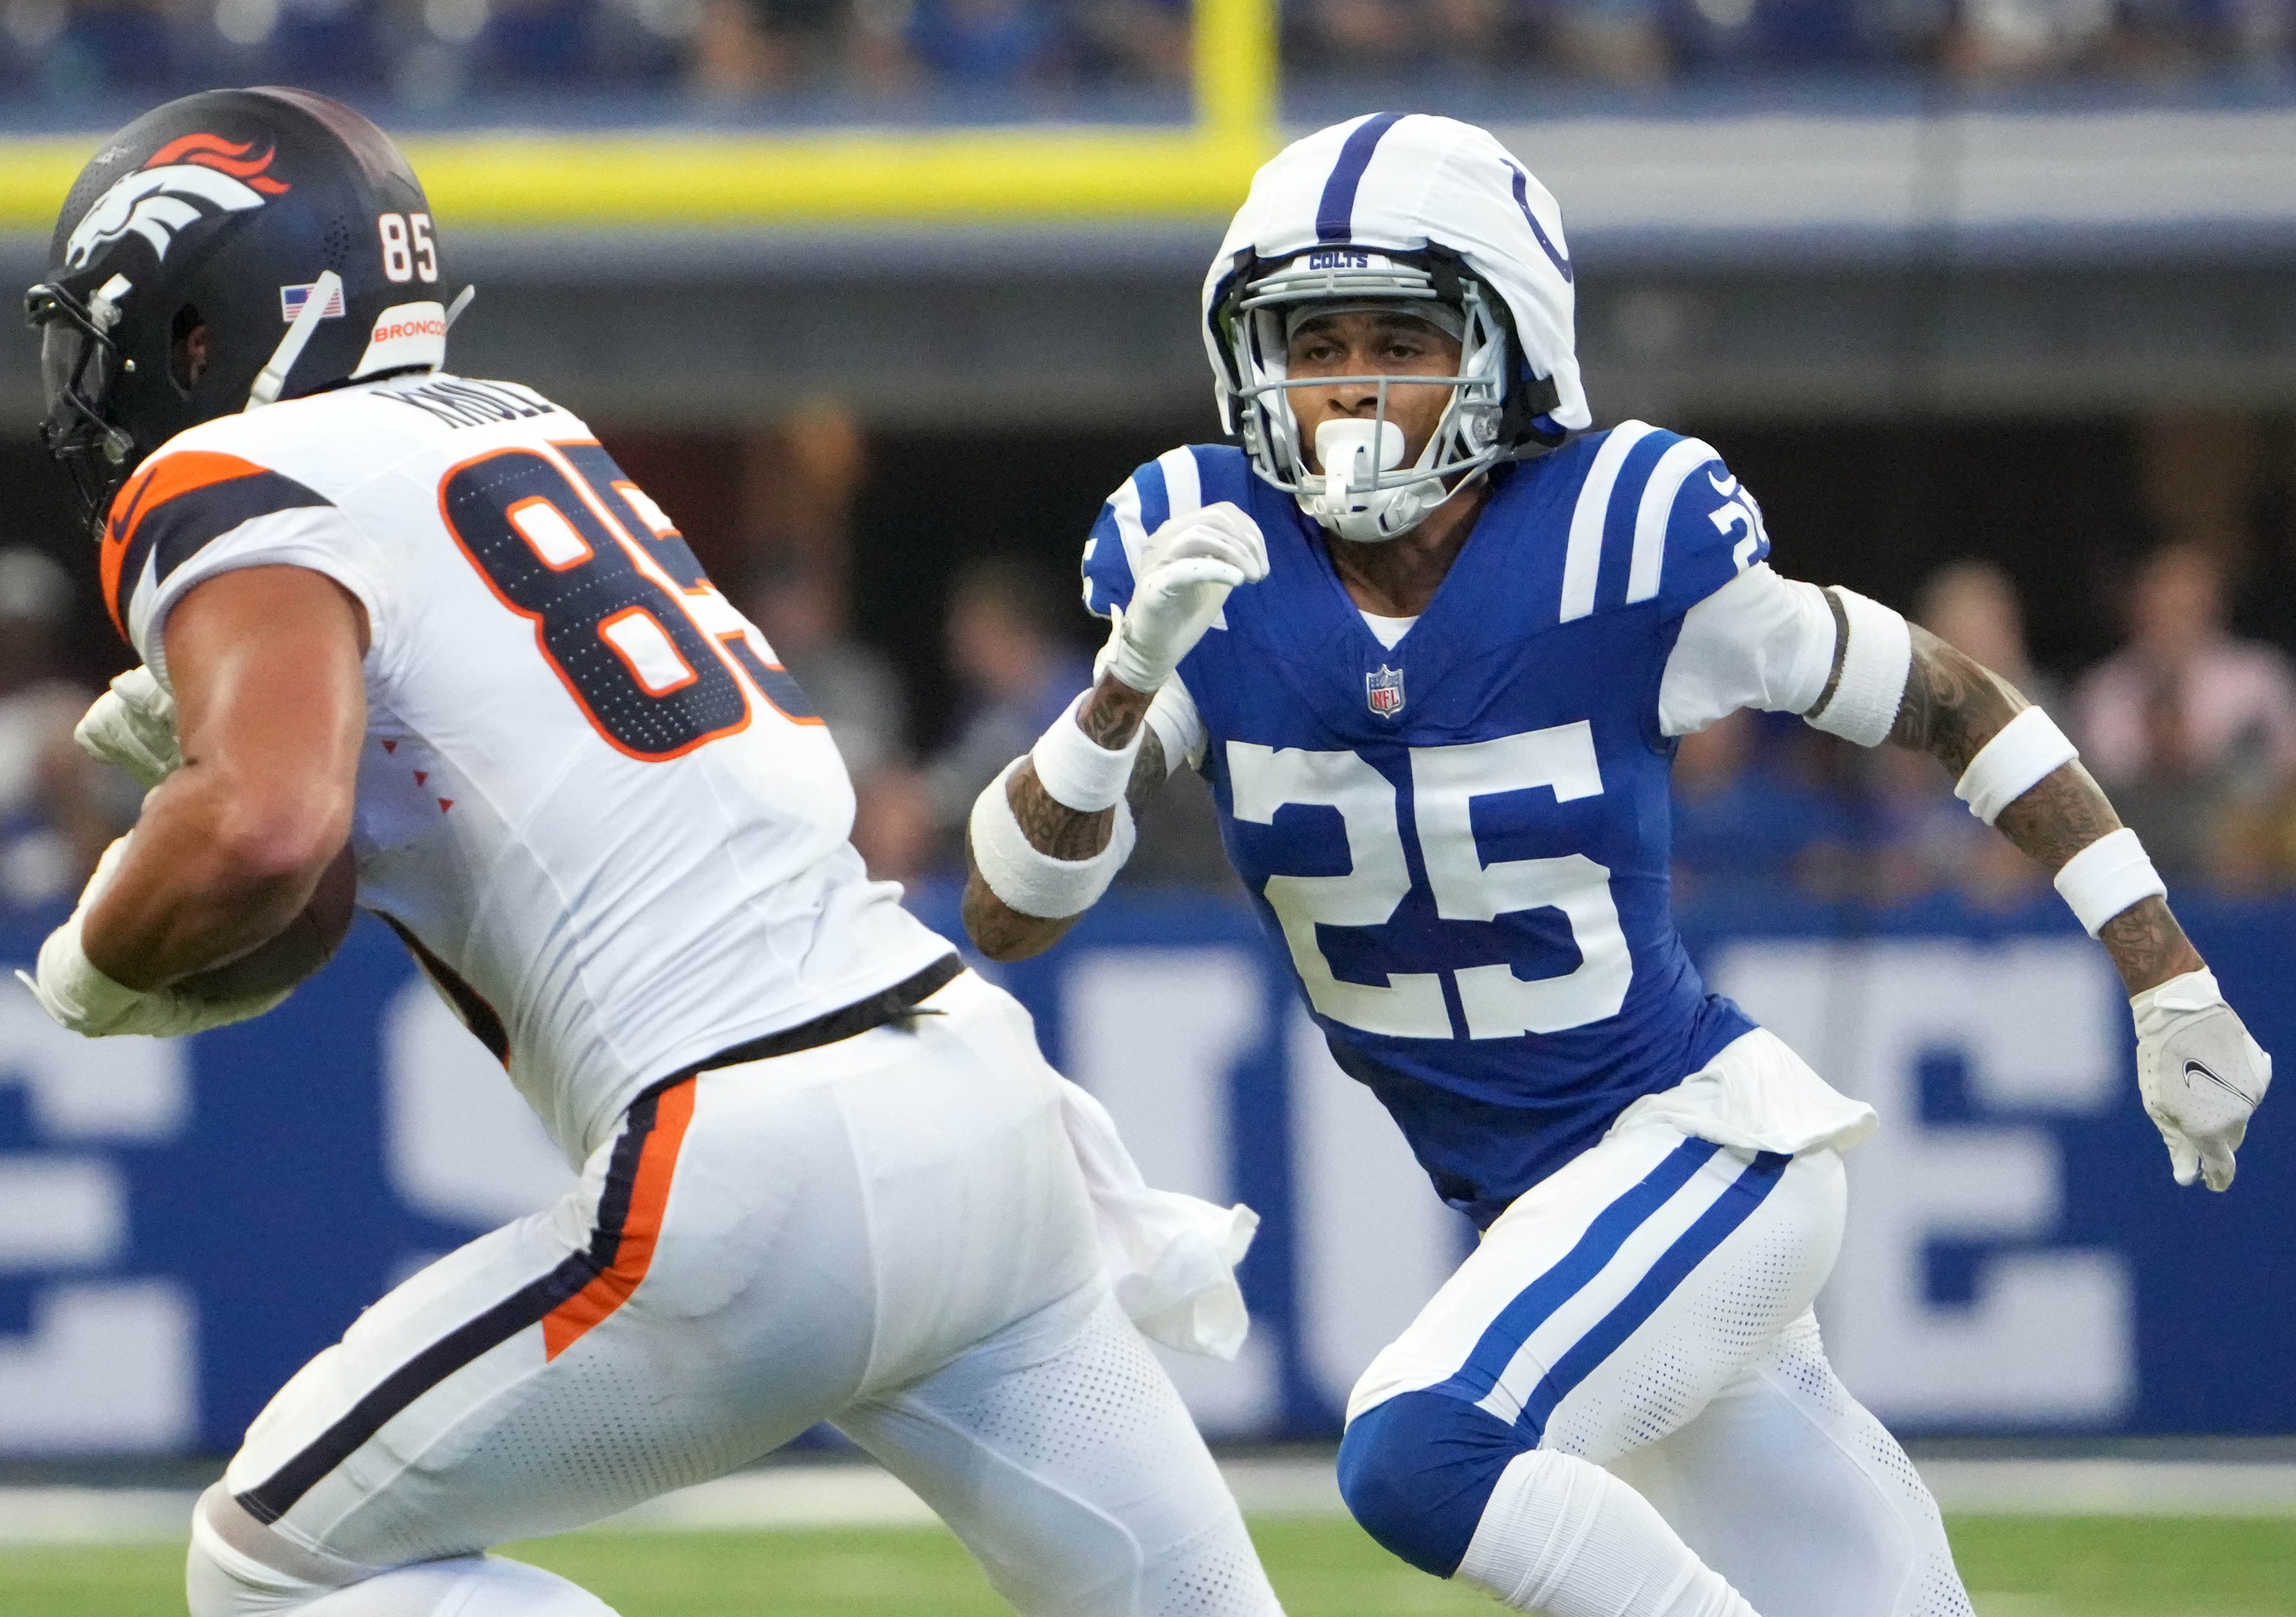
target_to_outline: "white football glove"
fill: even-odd
[[[1095,674],[1111,673],[1131,689],[1150,693],[1159,690],[1218,615],[1232,588],[1266,578],[1268,569],[1265,542],[1256,522],[1233,502],[1220,502],[1164,522],[1144,543],[1130,608],[1114,612],[1115,625]]]
[[[96,699],[74,731],[74,739],[82,750],[97,760],[123,767],[148,792],[182,765],[174,699],[145,666],[139,666],[113,679],[109,690]]]
[[[2135,996],[2131,1004],[2138,1036],[2137,1066],[2142,1103],[2167,1142],[2176,1182],[2187,1187],[2202,1176],[2213,1192],[2227,1189],[2235,1173],[2234,1152],[2243,1142],[2249,1118],[2265,1097],[2270,1081],[2271,1061],[2226,1001],[2212,974],[2204,968],[2175,978]]]
[[[291,989],[214,1001],[175,987],[149,992],[120,985],[89,961],[80,943],[85,914],[111,881],[133,833],[112,843],[101,859],[72,915],[42,944],[36,976],[16,972],[53,1021],[66,1029],[92,1038],[131,1033],[167,1038],[184,1035],[260,1016],[284,1000]]]

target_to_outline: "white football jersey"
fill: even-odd
[[[633,1096],[650,1082],[734,1044],[789,1027],[902,981],[950,950],[899,907],[898,886],[870,882],[849,841],[855,799],[834,744],[761,635],[707,579],[667,515],[621,472],[580,421],[521,387],[434,374],[391,379],[212,421],[171,439],[120,492],[103,543],[103,584],[121,628],[164,685],[167,614],[201,579],[250,565],[299,565],[333,578],[365,605],[373,640],[365,664],[368,721],[353,836],[360,903],[392,923],[578,1164],[605,1138]]]

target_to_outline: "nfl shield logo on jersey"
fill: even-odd
[[[1393,717],[1402,710],[1405,701],[1402,670],[1383,666],[1366,674],[1366,699],[1371,711],[1383,717]]]

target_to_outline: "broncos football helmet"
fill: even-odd
[[[27,316],[41,335],[45,446],[72,474],[94,524],[135,466],[178,432],[217,416],[397,372],[439,368],[450,314],[439,299],[445,270],[423,189],[390,139],[366,118],[337,102],[298,89],[269,87],[198,93],[157,108],[117,134],[83,170],[61,211],[45,280],[27,293]],[[191,332],[204,327],[203,367],[187,363]]]
[[[1495,463],[1539,453],[1591,424],[1574,351],[1574,276],[1554,200],[1488,131],[1443,117],[1378,113],[1332,127],[1293,143],[1261,167],[1208,274],[1203,290],[1204,334],[1225,427],[1242,440],[1259,477],[1294,495],[1305,512],[1344,539],[1375,542],[1400,535]],[[1451,396],[1432,437],[1413,466],[1401,466],[1403,436],[1386,418],[1389,387],[1421,379],[1375,376],[1292,380],[1285,366],[1289,329],[1310,311],[1394,306],[1432,321],[1462,344]],[[1346,461],[1321,470],[1309,467],[1290,391],[1341,381],[1378,386],[1377,414],[1367,431],[1348,436]]]

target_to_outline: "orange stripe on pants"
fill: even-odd
[[[693,1114],[697,1078],[690,1078],[661,1092],[657,1100],[654,1125],[643,1146],[627,1215],[612,1262],[574,1296],[554,1310],[542,1319],[546,1359],[552,1360],[623,1304],[645,1277],[657,1247],[680,1147]]]

